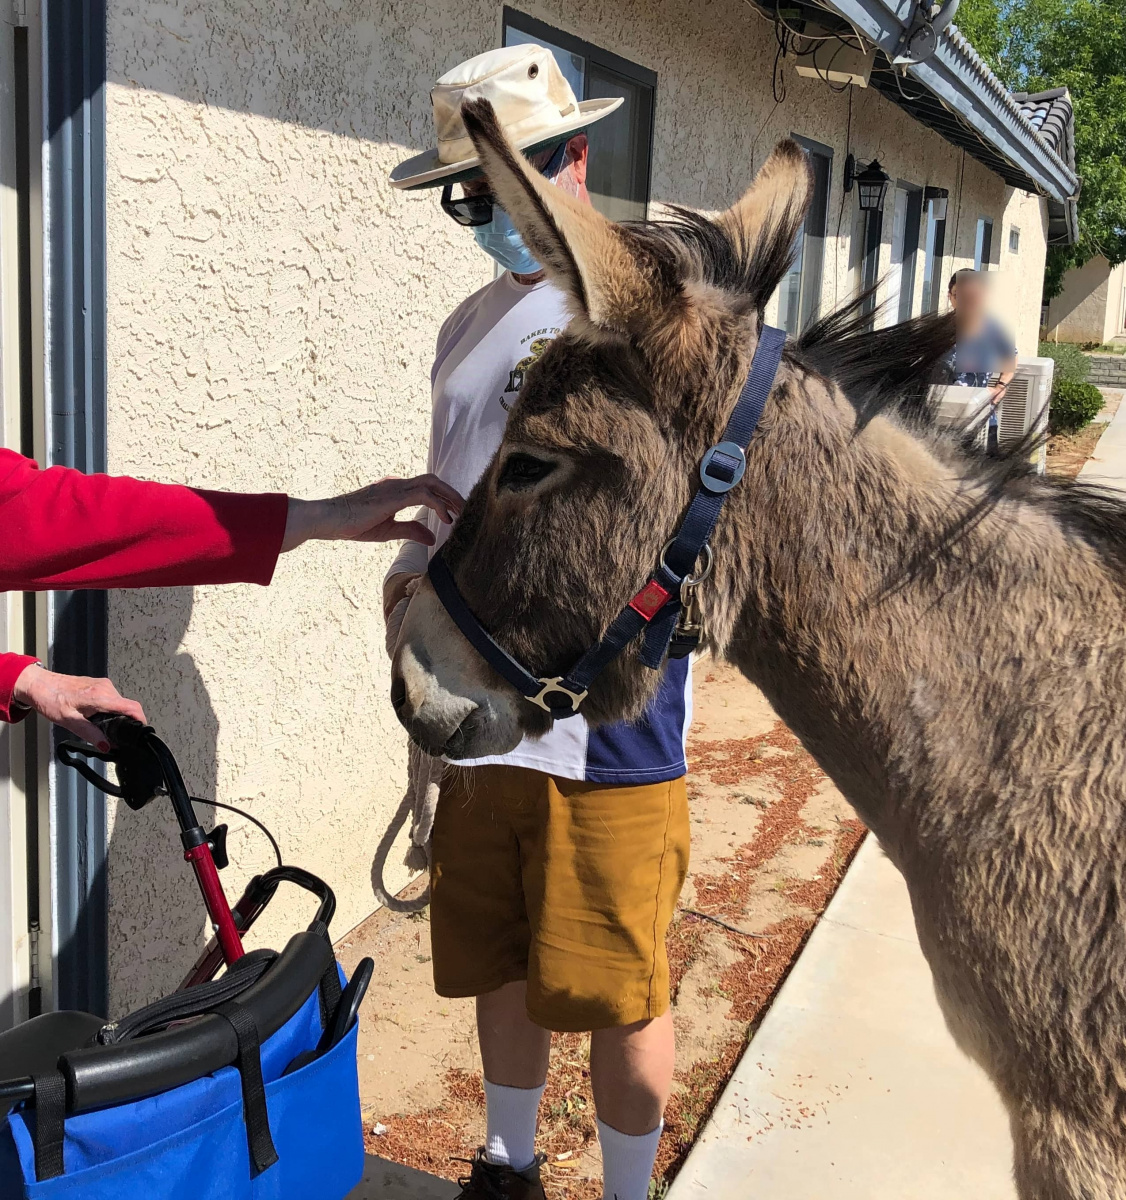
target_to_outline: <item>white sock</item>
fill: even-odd
[[[510,1166],[519,1171],[531,1165],[535,1157],[534,1147],[539,1105],[545,1086],[527,1089],[498,1085],[484,1080],[487,1112],[487,1134],[485,1152],[487,1161],[493,1164]]]
[[[626,1135],[612,1128],[599,1119],[597,1125],[603,1160],[603,1200],[648,1200],[649,1188],[663,1125],[663,1121],[652,1131],[643,1135]]]

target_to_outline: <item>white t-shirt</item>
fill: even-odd
[[[508,271],[461,303],[440,330],[431,377],[433,405],[428,469],[466,496],[485,471],[502,440],[508,414],[516,400],[528,368],[570,320],[562,293],[547,281],[523,286]],[[684,743],[691,717],[691,679],[688,659],[670,660],[655,699],[639,723],[620,723],[591,730],[581,716],[556,721],[551,731],[539,740],[526,739],[509,754],[472,760],[462,765],[504,763],[526,767],[563,778],[620,785],[668,781],[686,773]],[[419,514],[437,538],[434,549],[406,542],[387,574],[425,572],[429,554],[443,543],[451,529],[425,508]]]

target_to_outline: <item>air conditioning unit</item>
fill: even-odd
[[[970,430],[974,432],[974,445],[983,450],[986,448],[988,411],[990,389],[955,385],[936,385],[931,388],[930,400],[936,423],[939,428],[952,430],[961,433]]]
[[[1038,357],[1018,358],[1016,373],[1000,403],[998,441],[1000,450],[1009,449],[1033,432],[1046,436],[1049,404],[1054,373],[1054,359]],[[1034,456],[1037,472],[1043,474],[1046,467],[1046,444],[1043,436]]]

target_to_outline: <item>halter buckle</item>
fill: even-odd
[[[562,709],[549,705],[544,697],[557,693],[565,695],[570,700],[571,714],[577,713],[582,702],[588,694],[587,689],[577,693],[562,684],[562,676],[547,678],[541,678],[537,681],[542,685],[540,691],[535,695],[526,698],[550,714],[557,715]]]
[[[742,479],[746,468],[746,459],[744,449],[735,442],[725,441],[712,446],[704,455],[699,468],[699,475],[703,488],[713,495],[722,495],[734,488]]]

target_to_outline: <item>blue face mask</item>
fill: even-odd
[[[507,214],[498,206],[494,205],[492,220],[486,225],[474,227],[473,232],[478,245],[505,269],[519,275],[532,275],[542,270],[541,264],[533,258]],[[567,142],[562,142],[542,169],[545,177],[552,181],[566,161]]]
[[[479,246],[505,269],[520,275],[530,275],[541,271],[541,266],[532,256],[507,214],[496,205],[492,221],[485,225],[474,227],[473,232]]]

